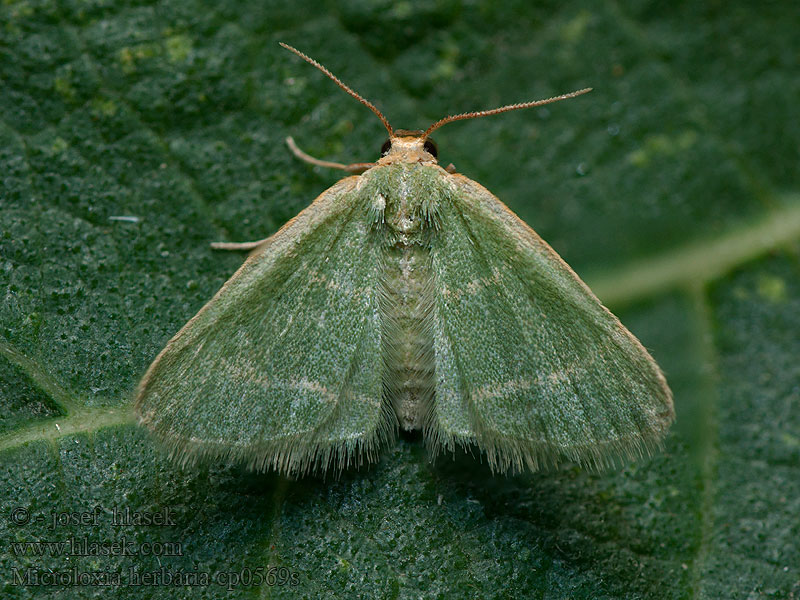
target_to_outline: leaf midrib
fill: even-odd
[[[692,242],[644,260],[635,260],[607,274],[599,274],[588,278],[592,289],[604,304],[619,307],[674,289],[682,288],[687,289],[710,282],[740,266],[774,249],[800,238],[800,194],[793,193],[778,197],[782,207],[769,212],[754,223],[732,227],[722,234],[711,240]]]

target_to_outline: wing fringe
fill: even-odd
[[[338,475],[346,468],[361,466],[378,461],[380,449],[395,440],[397,431],[395,414],[391,406],[383,401],[376,428],[364,436],[322,441],[312,441],[316,433],[287,436],[257,444],[248,443],[239,445],[229,441],[204,440],[196,437],[188,437],[154,428],[146,416],[140,416],[139,423],[147,426],[170,458],[182,467],[191,467],[202,464],[221,461],[226,464],[242,466],[250,470],[262,472],[274,470],[284,475],[296,477],[314,473],[323,475],[330,470]]]

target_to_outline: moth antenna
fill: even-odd
[[[586,88],[580,90],[542,100],[526,102],[503,106],[498,108],[464,113],[448,116],[434,123],[423,133],[422,137],[427,138],[432,132],[446,124],[455,121],[488,116],[510,111],[515,110],[540,106],[558,101],[575,97],[586,93],[592,90],[592,88]]]
[[[371,110],[381,121],[389,133],[390,137],[393,137],[393,129],[386,118],[375,105],[364,98],[344,83],[321,64],[295,48],[280,41],[279,45],[295,54],[321,71],[339,87]]]

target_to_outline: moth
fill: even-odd
[[[212,244],[215,248],[252,251],[242,266],[162,350],[140,381],[134,406],[139,419],[180,461],[219,460],[293,475],[344,468],[378,459],[380,448],[392,441],[400,430],[421,430],[432,455],[477,446],[494,472],[532,471],[568,460],[599,469],[622,457],[648,454],[659,446],[674,417],[672,396],[662,372],[642,345],[599,300],[547,243],[482,185],[439,165],[431,133],[447,123],[550,103],[584,93],[587,89],[547,99],[449,116],[421,131],[393,130],[384,115],[320,64],[294,48],[280,44],[314,66],[376,114],[390,134],[378,161],[347,166],[311,158],[286,139],[295,154],[311,163],[345,169],[353,173],[332,186],[270,238],[256,242]]]

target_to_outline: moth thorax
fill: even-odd
[[[398,214],[389,223],[390,226],[398,232],[406,235],[418,232],[421,228],[422,224],[422,220],[420,216],[412,214]]]
[[[417,198],[406,198],[404,194],[400,197],[395,199],[386,206],[384,217],[384,222],[389,228],[398,233],[405,235],[410,235],[420,232],[423,228],[425,224],[425,219]]]

